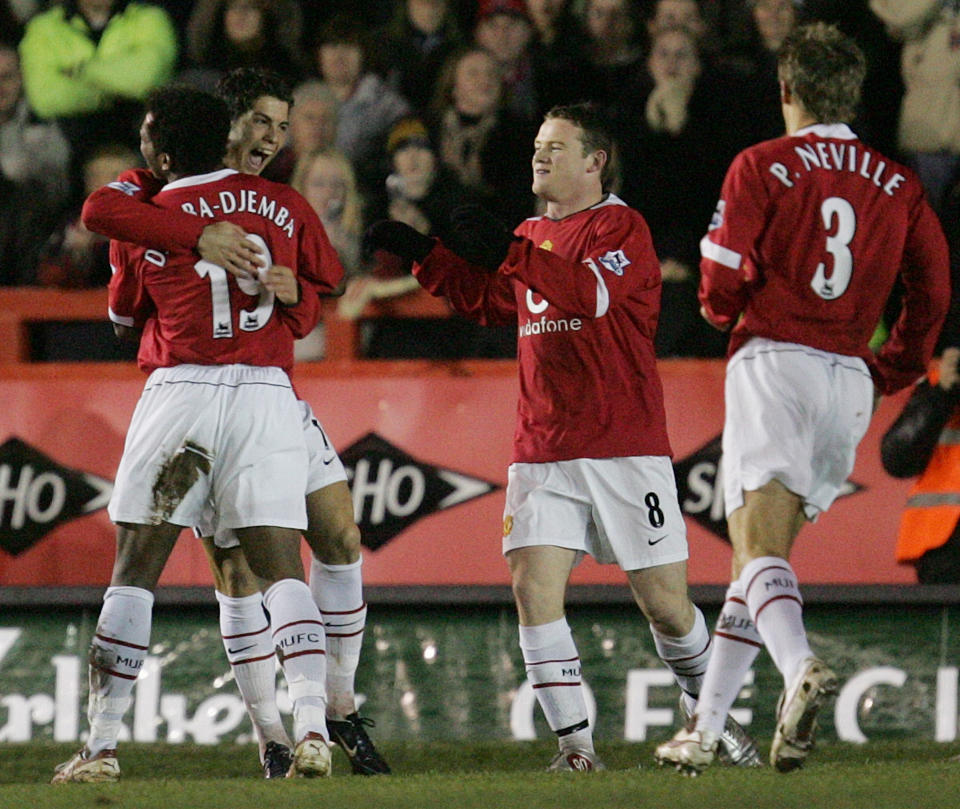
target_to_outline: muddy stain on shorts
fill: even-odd
[[[156,523],[167,521],[196,482],[201,474],[209,474],[211,467],[211,453],[201,446],[188,441],[167,460],[160,469],[153,487],[154,519]]]

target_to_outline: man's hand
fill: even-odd
[[[242,279],[256,279],[260,269],[266,266],[265,259],[258,246],[247,238],[247,233],[239,226],[231,222],[219,221],[206,226],[202,232],[197,244],[197,249],[201,257],[205,260],[222,267],[235,276]]]
[[[378,280],[370,276],[362,276],[351,279],[347,284],[344,293],[337,301],[337,312],[343,318],[350,320],[358,319],[368,304],[374,297],[374,287]]]
[[[731,326],[730,324],[719,324],[711,319],[704,306],[700,306],[700,315],[714,328],[722,332],[726,332],[730,330]]]
[[[388,216],[392,220],[406,223],[422,234],[430,233],[432,225],[422,210],[414,203],[404,198],[399,198],[391,201],[388,210]]]
[[[465,203],[454,208],[451,214],[452,229],[449,237],[444,240],[455,253],[473,264],[495,272],[506,258],[510,246],[517,238],[505,224],[482,206],[476,203]]]
[[[940,367],[939,385],[946,391],[951,391],[955,389],[960,379],[960,369],[958,369],[958,362],[960,362],[960,348],[956,347],[950,347],[944,349],[941,356]]]
[[[406,259],[421,263],[436,244],[436,240],[420,233],[412,227],[404,223],[390,220],[381,220],[371,225],[364,234],[362,242],[362,250],[365,256],[372,256],[376,250],[382,250]]]
[[[296,276],[291,268],[281,265],[273,265],[260,274],[260,281],[265,288],[274,293],[277,299],[284,305],[291,306],[300,302],[300,288]]]

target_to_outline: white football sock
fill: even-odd
[[[283,579],[271,585],[263,594],[263,603],[270,616],[273,643],[279,657],[293,705],[294,737],[298,744],[308,732],[317,733],[327,741],[325,683],[326,673],[323,626],[322,618],[305,582],[295,579]]]
[[[535,626],[519,626],[520,646],[526,666],[527,675],[549,726],[557,735],[561,749],[579,748],[593,751],[593,741],[581,681],[581,660],[565,617],[552,622]]]
[[[289,747],[291,743],[283,724],[276,700],[276,660],[268,618],[263,608],[261,593],[245,597],[230,597],[220,592],[214,591],[219,604],[220,628],[224,646],[234,677],[258,739],[261,761],[268,741],[274,741]]]
[[[700,609],[694,605],[695,614],[693,627],[685,636],[678,638],[667,636],[658,632],[651,623],[650,628],[659,657],[670,669],[684,696],[687,707],[692,709],[700,692],[703,676],[706,670],[711,651],[710,635],[703,615]]]
[[[789,562],[779,557],[762,557],[751,560],[744,568],[739,579],[743,585],[751,617],[771,657],[783,676],[785,684],[789,685],[803,661],[812,655],[803,625],[802,600],[796,576]]]
[[[362,592],[362,557],[353,563],[344,565],[327,565],[314,557],[311,564],[310,587],[314,599],[323,617],[326,640],[326,664],[327,710],[329,718],[342,719],[356,711],[355,690],[355,676],[362,647],[367,611]]]
[[[750,616],[745,599],[742,584],[739,579],[730,584],[713,634],[713,649],[695,709],[697,716],[696,730],[710,730],[720,736],[725,724],[727,715],[741,688],[745,677],[761,648],[763,643]]]
[[[123,717],[130,705],[132,691],[148,651],[154,598],[151,592],[141,588],[126,586],[112,586],[107,588],[90,651],[88,716],[90,732],[86,747],[93,755],[105,749],[116,749]]]

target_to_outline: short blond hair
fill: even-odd
[[[359,235],[363,233],[363,201],[358,189],[355,171],[351,162],[343,152],[335,148],[316,150],[300,157],[297,161],[291,175],[290,186],[303,195],[307,175],[317,161],[328,160],[339,168],[346,186],[344,207],[340,220],[343,229],[350,234]]]
[[[798,27],[786,37],[778,54],[778,77],[786,84],[808,112],[820,123],[851,122],[855,116],[866,71],[865,57],[855,41],[840,31],[836,26],[819,22]]]

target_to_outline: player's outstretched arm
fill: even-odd
[[[411,261],[422,263],[436,244],[436,240],[422,234],[406,223],[393,220],[381,220],[372,224],[365,232],[362,241],[362,250],[365,255],[372,256],[376,250],[381,250]]]
[[[148,201],[163,187],[161,181],[142,169],[123,173],[115,182],[99,188],[86,198],[81,213],[82,222],[89,230],[112,239],[158,250],[193,250],[206,224],[197,217],[178,210],[162,210]]]
[[[444,240],[447,247],[455,253],[473,264],[495,272],[506,259],[510,247],[517,238],[509,227],[479,203],[469,202],[456,206],[451,213],[451,232]]]
[[[515,322],[516,311],[511,282],[504,277],[469,262],[449,249],[437,239],[425,236],[404,223],[382,219],[369,227],[364,237],[364,249],[369,256],[378,249],[414,262],[413,274],[422,287],[436,297],[445,297],[454,310],[485,325],[496,325]]]
[[[144,170],[139,169],[122,173],[117,181],[94,191],[85,201],[81,216],[84,225],[90,230],[112,239],[156,250],[196,250],[201,257],[241,278],[254,277],[264,262],[256,245],[248,239],[243,229],[229,222],[205,223],[202,219],[182,211],[157,207],[149,201],[162,187],[161,182]]]

